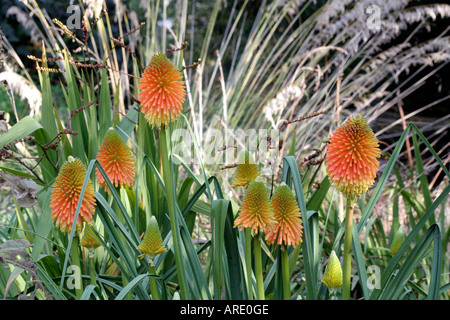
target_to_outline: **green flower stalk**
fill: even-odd
[[[262,271],[260,232],[264,230],[267,226],[272,226],[275,222],[273,208],[267,193],[266,187],[259,176],[249,184],[242,202],[240,212],[234,223],[234,227],[240,226],[242,231],[245,227],[247,232],[251,231],[253,235],[253,248],[257,289],[257,298],[260,300],[264,300],[265,296]],[[251,263],[247,260],[246,262],[247,266]],[[251,282],[251,277],[247,280]]]
[[[289,186],[287,186],[284,182],[278,187],[277,187],[272,197],[271,202],[276,223],[272,226],[267,226],[265,231],[267,244],[271,245],[274,244],[281,245],[281,263],[283,286],[283,297],[286,301],[291,299],[290,286],[290,272],[289,265],[288,246],[291,245],[295,248],[302,240],[302,229],[303,229],[300,210],[298,206],[297,201]]]
[[[170,136],[169,131],[171,123],[175,121],[180,115],[186,95],[185,84],[181,73],[167,58],[162,52],[154,55],[150,63],[146,68],[140,80],[139,90],[140,88],[139,98],[141,102],[141,111],[144,113],[149,125],[159,132],[159,147],[163,172],[162,174],[164,182],[170,222],[173,240],[174,254],[177,271],[177,275],[179,282],[181,299],[186,300],[187,296],[185,274],[181,258],[180,247],[180,233],[176,219],[176,200],[174,196],[175,192],[173,182],[172,163],[169,154],[169,150]]]
[[[327,149],[326,164],[331,183],[347,198],[345,227],[344,250],[343,255],[344,259],[343,268],[343,300],[350,300],[351,266],[352,227],[353,221],[354,202],[361,196],[366,193],[373,184],[379,167],[379,163],[377,159],[380,155],[379,143],[373,132],[362,115],[357,114],[350,117],[331,135]]]

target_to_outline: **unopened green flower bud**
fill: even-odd
[[[389,253],[392,256],[394,256],[403,243],[405,241],[406,237],[403,227],[404,226],[400,226],[396,233],[395,233],[391,246]]]

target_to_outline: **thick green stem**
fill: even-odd
[[[253,246],[254,253],[255,267],[255,271],[257,290],[257,299],[260,300],[265,300],[264,284],[263,279],[262,265],[261,246],[259,236],[255,236],[257,237],[254,237],[254,248]]]
[[[125,224],[125,218],[123,215],[118,203],[115,200],[114,205],[115,211],[120,221],[124,226]],[[127,286],[129,282],[126,276],[123,272],[121,272],[122,284],[123,288]],[[131,300],[133,299],[132,294],[130,291],[124,298],[124,300]],[[126,241],[125,237],[122,232],[121,234],[120,232],[120,238],[123,244],[125,245]],[[116,187],[115,189],[119,197],[120,197],[120,187]]]
[[[252,255],[251,257],[252,240],[251,229],[246,227],[245,232],[245,258],[246,268],[247,282],[248,294],[249,300],[253,300],[253,293],[252,272]]]
[[[180,288],[180,296],[182,300],[187,300],[185,285],[184,272],[183,270],[184,266],[181,259],[179,244],[179,233],[178,226],[175,215],[175,208],[174,189],[172,177],[171,163],[169,159],[168,141],[167,134],[167,129],[162,129],[160,132],[160,138],[159,145],[161,154],[161,158],[165,188],[172,234],[172,237],[174,249],[174,254],[177,271],[177,275]]]
[[[343,300],[350,300],[351,278],[351,263],[352,259],[351,255],[352,239],[352,235],[354,203],[352,200],[347,200],[346,208],[345,229],[344,249],[343,258],[343,291],[342,296]]]
[[[74,236],[72,241],[71,248],[71,254],[72,264],[78,267],[81,273],[81,271],[81,265],[79,253],[79,240],[77,236]],[[79,283],[79,287],[78,285],[75,286],[75,290],[77,298],[80,299],[83,293],[83,284],[82,279],[80,279]],[[77,280],[75,283],[78,284]],[[80,273],[80,278],[81,276],[81,274]]]
[[[149,279],[149,283],[151,295],[153,300],[160,300],[159,292],[158,289],[157,285],[156,280],[154,277],[150,277]],[[152,274],[156,275],[156,274],[153,261],[150,261],[149,264],[149,273]]]
[[[95,269],[95,259],[94,255],[89,252],[88,251],[89,259],[90,277],[90,281],[91,285],[97,286],[95,285],[97,285]]]
[[[281,249],[281,265],[282,271],[283,291],[283,299],[286,300],[291,300],[290,283],[289,260],[288,252],[287,247],[283,246]]]

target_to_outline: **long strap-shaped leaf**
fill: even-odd
[[[404,263],[395,275],[390,276],[386,274],[385,276],[390,280],[382,287],[383,289],[381,294],[378,298],[383,300],[388,299],[388,300],[397,299],[403,289],[405,284],[420,262],[424,257],[426,255],[431,244],[434,241],[431,281],[429,290],[428,299],[437,299],[439,294],[440,267],[441,265],[441,235],[439,226],[436,224],[430,227],[408,256]]]
[[[447,196],[450,191],[450,185],[447,186],[436,200],[432,204],[430,208],[426,212],[417,224],[415,228],[410,232],[405,240],[384,271],[381,276],[381,289],[379,289],[375,289],[371,295],[370,299],[378,299],[382,291],[380,290],[385,287],[389,279],[392,275],[401,258],[409,247],[412,242],[433,213],[442,202]]]
[[[363,212],[362,213],[360,221],[358,224],[358,234],[361,234],[363,228],[368,218],[380,196],[397,159],[398,159],[400,152],[411,129],[414,130],[425,145],[439,164],[446,176],[450,179],[450,173],[428,141],[420,131],[414,124],[409,124],[401,136],[394,150],[378,183],[374,190],[372,195]]]
[[[317,288],[318,280],[317,276],[318,258],[318,237],[314,235],[313,229],[311,228],[308,217],[305,214],[303,219],[304,231],[304,239],[302,244],[302,248],[305,268],[307,287],[307,299],[316,299],[317,293]],[[285,156],[283,163],[283,180],[287,185],[291,186],[293,182],[298,204],[302,213],[303,213],[307,213],[302,184],[295,157],[289,156]],[[290,179],[292,174],[292,180]]]

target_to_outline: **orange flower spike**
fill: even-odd
[[[250,182],[242,203],[239,216],[236,219],[234,223],[234,227],[241,226],[241,230],[245,228],[251,228],[252,233],[256,234],[260,231],[264,230],[266,226],[270,226],[275,224],[272,205],[267,194],[266,188],[260,177]]]
[[[111,128],[106,133],[98,154],[97,159],[106,173],[111,182],[117,187],[120,185],[132,186],[134,184],[135,170],[133,154],[120,136],[115,130]],[[98,183],[102,186],[107,187],[106,183],[100,171],[97,168],[96,172]]]
[[[250,182],[257,178],[260,174],[257,164],[256,164],[248,151],[244,151],[239,154],[237,168],[236,173],[231,184],[231,187],[243,186],[246,187],[248,186]]]
[[[142,110],[150,125],[159,128],[166,126],[177,119],[182,109],[186,94],[184,82],[180,72],[168,59],[164,53],[159,53],[154,55],[149,65],[143,72],[139,88],[141,91],[139,97]]]
[[[62,166],[52,190],[50,206],[52,210],[52,219],[56,221],[56,226],[63,232],[70,232],[72,226],[86,173],[86,168],[79,159],[69,156],[67,161]],[[83,221],[90,224],[95,210],[96,202],[95,204],[94,187],[89,178],[82,201],[76,225],[76,231],[81,233]]]
[[[301,213],[296,200],[290,188],[283,182],[275,191],[272,197],[271,202],[273,207],[274,215],[276,222],[275,226],[268,226],[265,231],[267,244],[289,245],[296,246],[302,241],[302,229],[303,229],[301,217]]]
[[[327,170],[331,181],[337,189],[345,195],[349,200],[353,201],[367,192],[374,182],[379,166],[378,159],[380,156],[379,142],[363,116],[358,114],[349,117],[340,128],[333,133],[329,140],[326,162]]]

